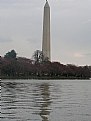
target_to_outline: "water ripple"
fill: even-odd
[[[1,115],[0,117],[1,121],[91,121],[91,81],[59,81],[55,80],[55,81],[50,80],[46,81],[44,80],[2,80],[1,85],[1,103],[0,101],[1,109]]]

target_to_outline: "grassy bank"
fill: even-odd
[[[47,76],[20,76],[22,77],[15,76],[17,77],[13,76],[2,76],[1,79],[34,79],[47,80],[52,80],[50,79],[56,80],[54,79],[58,80],[63,79],[68,79],[73,80],[71,79],[75,80],[73,79],[80,79],[78,80],[85,79],[83,80],[90,79],[90,78],[85,77],[87,78],[81,77],[73,77],[69,76],[71,77],[58,76],[51,76],[53,77]]]

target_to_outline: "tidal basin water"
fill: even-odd
[[[0,121],[91,121],[91,80],[84,80],[86,81],[81,80],[77,81],[79,80],[1,80],[1,92],[0,90],[1,95],[1,99],[0,103],[1,107]]]

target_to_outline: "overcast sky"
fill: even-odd
[[[91,65],[91,0],[49,0],[49,2],[51,9],[51,51],[52,61],[59,61],[62,63],[66,64],[68,63],[78,65]],[[32,55],[34,51],[38,49],[41,50],[42,40],[42,34],[43,14],[43,7],[45,3],[46,0],[0,0],[0,55],[2,56],[7,52],[13,49],[15,49],[18,54],[18,56],[21,56],[31,58]]]

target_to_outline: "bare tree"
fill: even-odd
[[[37,64],[38,63],[42,63],[43,61],[44,56],[43,55],[42,51],[38,50],[36,50],[33,55],[32,57],[35,63]]]

